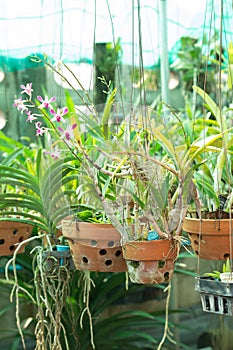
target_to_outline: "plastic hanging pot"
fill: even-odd
[[[195,291],[199,292],[200,294],[202,306],[203,311],[211,313],[220,314],[228,316],[233,316],[233,283],[226,283],[215,279],[210,277],[195,277]]]

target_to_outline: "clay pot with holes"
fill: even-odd
[[[233,250],[233,220],[227,219],[205,219],[191,218],[187,217],[184,221],[183,226],[183,230],[187,232],[194,252],[197,256],[203,259],[210,260],[224,260],[228,258]]]
[[[127,267],[129,275],[131,282],[135,283],[144,284],[158,284],[165,283],[170,281],[173,275],[174,269],[174,265],[178,255],[179,251],[179,245],[177,240],[159,239],[160,240],[146,241],[130,241],[124,244],[123,245],[123,255],[127,263]]]
[[[18,243],[20,243],[30,237],[32,232],[33,226],[24,223],[9,221],[1,221],[0,224],[0,255],[5,256],[13,255],[14,252],[17,247]],[[18,253],[23,253],[25,249],[25,245],[22,245],[22,247],[19,251]]]
[[[104,272],[121,272],[126,271],[126,263],[123,257],[120,241],[121,237],[117,230],[110,224],[93,223],[72,221],[73,220],[62,220],[62,232],[64,237],[68,239],[69,244],[75,267],[79,270],[84,270]]]

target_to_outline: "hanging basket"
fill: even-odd
[[[233,231],[233,220],[227,219],[207,219],[185,218],[183,225],[183,230],[187,232],[194,252],[200,258],[208,260],[224,260],[230,257],[230,252],[233,247],[233,236],[231,240],[231,225]]]
[[[177,241],[173,240],[162,240],[146,241],[129,241],[123,245],[123,255],[126,260],[127,266],[128,271],[131,282],[135,283],[144,284],[159,284],[169,282],[173,276],[174,266],[176,260],[179,252],[179,245]]]
[[[5,256],[13,255],[14,252],[17,247],[17,245],[30,237],[32,232],[33,226],[28,224],[18,222],[10,221],[1,221],[0,224],[0,255]],[[22,245],[22,248],[20,249],[18,253],[23,253],[25,249],[25,245]]]
[[[117,230],[110,224],[106,224],[82,222],[77,222],[69,220],[62,220],[62,229],[63,235],[68,239],[71,252],[76,269],[80,270],[84,270],[104,272],[121,272],[127,270],[125,261],[123,257],[120,241],[121,237]]]
[[[233,283],[228,283],[215,280],[208,277],[195,277],[195,290],[200,293],[203,311],[211,313],[220,314],[225,315],[232,316],[233,312]]]

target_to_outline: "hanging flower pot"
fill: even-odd
[[[200,258],[210,260],[224,260],[230,256],[230,252],[233,247],[233,240],[231,237],[231,233],[233,226],[233,220],[227,219],[202,219],[192,218],[186,217],[183,226],[183,230],[187,232],[194,252]]]
[[[17,247],[17,245],[25,240],[30,237],[32,232],[33,226],[30,225],[25,223],[10,221],[1,221],[0,224],[0,255],[5,256],[13,255],[14,252]],[[23,253],[25,249],[25,248],[24,244],[22,246],[18,253]]]
[[[165,239],[157,239],[159,240],[145,241],[129,241],[123,245],[123,255],[126,260],[127,264],[128,271],[130,279],[133,283],[150,284],[159,284],[167,282],[171,280],[173,274],[175,261],[178,255],[179,250],[179,246],[178,241]]]
[[[71,252],[76,269],[80,270],[84,270],[104,272],[119,272],[126,271],[126,263],[123,257],[120,241],[121,237],[117,230],[110,224],[80,222],[68,220],[62,220],[62,230],[63,234],[68,240]]]
[[[233,304],[233,283],[216,280],[210,277],[195,277],[195,290],[200,293],[203,311],[213,313],[225,315],[232,316]]]

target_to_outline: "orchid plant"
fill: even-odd
[[[189,169],[194,156],[203,150],[203,147],[193,147],[187,149],[187,145],[178,143],[185,140],[181,127],[171,123],[171,130],[167,127],[166,123],[158,112],[143,107],[133,108],[115,104],[115,90],[110,92],[103,112],[97,114],[97,109],[85,114],[77,113],[73,102],[67,94],[68,106],[60,107],[55,106],[56,98],[38,95],[35,102],[32,98],[33,92],[32,82],[20,86],[22,96],[14,101],[14,105],[26,118],[26,122],[35,124],[36,137],[51,138],[51,131],[53,135],[52,139],[54,148],[51,152],[46,150],[53,158],[63,158],[63,152],[68,153],[75,159],[79,159],[82,165],[79,169],[79,184],[75,190],[82,203],[92,194],[99,204],[108,219],[125,239],[148,239],[148,231],[161,238],[170,238],[175,235],[179,236],[182,231],[182,223],[186,214],[188,185],[193,171]],[[120,122],[111,119],[112,115],[116,115],[123,110],[124,119]],[[82,125],[85,125],[85,131],[81,133]],[[135,232],[130,231],[133,225]]]
[[[66,91],[66,106],[56,106],[56,97],[38,95],[33,101],[33,84],[29,82],[21,86],[21,97],[14,100],[14,105],[25,117],[25,121],[34,125],[36,136],[51,140],[52,148],[43,152],[50,155],[54,159],[62,158],[67,154],[79,161],[81,165],[78,170],[79,181],[75,189],[78,199],[84,206],[98,203],[99,208],[107,218],[123,236],[132,236],[127,227],[133,226],[140,228],[140,222],[145,222],[150,231],[155,231],[160,238],[169,238],[182,233],[182,223],[186,214],[190,195],[193,173],[201,164],[205,163],[206,151],[222,137],[221,133],[212,135],[206,140],[205,136],[199,135],[191,142],[183,123],[173,112],[169,107],[159,103],[157,111],[143,106],[127,106],[122,103],[115,103],[116,90],[111,91],[109,86],[107,102],[100,113],[97,107],[90,103],[91,107],[84,101],[88,113],[84,113],[77,109],[70,95]],[[133,234],[134,239],[144,239],[146,233],[136,229],[137,233]],[[48,64],[54,71],[61,76],[60,71]]]
[[[138,220],[143,223],[142,216],[149,223],[148,227],[155,227],[160,237],[164,238],[171,235],[174,229],[169,227],[168,216],[166,209],[170,188],[169,182],[175,183],[173,176],[177,177],[177,172],[173,168],[158,161],[148,158],[149,152],[144,159],[142,153],[149,145],[145,139],[146,132],[149,138],[154,136],[143,125],[143,120],[135,123],[129,120],[130,115],[119,125],[114,126],[112,120],[110,123],[110,111],[117,108],[114,104],[115,90],[109,95],[100,123],[95,116],[96,111],[89,115],[76,115],[73,104],[70,109],[66,106],[58,109],[55,104],[57,98],[38,95],[34,102],[32,82],[20,86],[22,96],[14,101],[14,105],[25,117],[26,122],[34,124],[36,136],[50,138],[53,131],[54,145],[56,145],[52,151],[45,150],[44,154],[50,154],[53,159],[63,158],[63,152],[71,154],[74,158],[82,160],[82,171],[78,173],[80,180],[76,192],[82,203],[86,200],[88,192],[95,193],[108,219],[123,236],[127,230],[132,224],[136,225],[138,239],[145,237],[145,232],[141,230],[141,224],[137,225]],[[88,129],[85,136],[80,133],[82,120]],[[131,155],[127,155],[131,147],[132,143]],[[150,147],[156,147],[153,141]],[[149,171],[147,163],[151,164]],[[140,133],[139,128],[145,129]],[[138,109],[141,116],[142,110]],[[131,232],[126,234],[131,236]],[[148,181],[150,178],[151,185]]]

